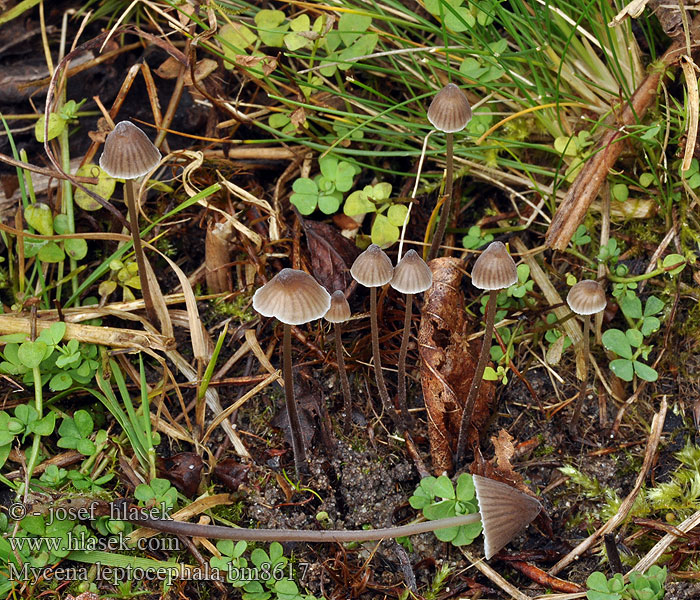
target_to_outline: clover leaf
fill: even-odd
[[[474,513],[478,511],[473,481],[471,475],[464,473],[457,479],[456,489],[449,478],[443,475],[437,478],[429,477],[422,479],[414,494],[409,498],[409,502],[413,508],[422,510],[425,517],[431,520],[441,519],[466,514]],[[438,530],[433,533],[442,541],[448,541],[457,546],[471,544],[476,537],[480,534],[482,529],[481,522]]]

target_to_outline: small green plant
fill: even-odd
[[[648,298],[643,309],[641,300],[633,293],[628,293],[618,301],[624,315],[632,326],[625,331],[618,329],[608,329],[603,333],[602,340],[605,348],[613,352],[620,357],[611,361],[610,366],[611,370],[624,381],[631,381],[635,375],[644,380],[652,382],[658,378],[658,373],[651,367],[642,362],[647,360],[653,347],[645,343],[645,339],[658,330],[661,323],[657,315],[663,311],[665,304],[653,295]]]
[[[167,479],[154,478],[147,484],[141,484],[136,487],[134,491],[134,497],[143,505],[149,507],[161,507],[165,512],[169,512],[175,505],[177,501],[177,491]]]
[[[292,188],[295,192],[291,195],[290,200],[302,215],[308,215],[314,212],[317,208],[326,214],[333,214],[337,212],[343,199],[343,193],[351,189],[355,175],[359,172],[359,168],[348,162],[340,160],[336,157],[330,155],[319,159],[320,174],[313,178],[298,178],[293,184]]]
[[[60,438],[57,444],[60,448],[74,449],[86,456],[92,456],[97,452],[98,448],[104,446],[107,441],[107,432],[103,430],[98,431],[95,437],[95,443],[90,439],[94,428],[94,423],[92,418],[88,412],[82,409],[74,412],[73,417],[65,417],[59,427],[58,431]]]
[[[464,472],[458,477],[456,488],[448,477],[443,475],[437,478],[431,476],[422,479],[414,494],[409,499],[410,506],[418,510],[422,510],[424,516],[430,520],[434,520],[479,512],[475,492],[472,476]],[[455,546],[469,545],[481,533],[482,527],[481,522],[438,530],[434,532],[438,540],[451,542]]]
[[[400,228],[405,222],[407,211],[406,205],[392,202],[390,199],[392,188],[391,184],[384,182],[366,186],[361,190],[356,190],[347,197],[343,210],[346,215],[354,217],[376,212],[371,229],[371,241],[381,247],[388,247],[398,240],[400,233]]]
[[[608,580],[603,573],[596,571],[589,576],[586,582],[588,589],[586,596],[588,600],[661,600],[665,594],[664,584],[667,576],[667,569],[654,565],[644,574],[634,572],[629,575],[629,583],[625,583],[622,575],[618,573]]]
[[[462,242],[464,248],[476,250],[488,244],[493,241],[494,237],[491,233],[484,234],[479,226],[476,225],[469,228],[467,234],[463,237]]]

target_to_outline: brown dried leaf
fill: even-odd
[[[245,480],[250,469],[250,465],[242,464],[237,460],[232,458],[228,458],[218,462],[213,471],[213,475],[226,487],[232,492],[236,492]]]
[[[167,479],[180,491],[187,497],[192,498],[197,492],[201,479],[201,475],[204,463],[200,456],[191,452],[183,452],[164,459],[158,458],[157,465],[159,474]]]
[[[419,349],[422,361],[421,368],[422,385],[428,417],[428,430],[434,472],[452,471],[454,447],[458,436],[462,415],[462,404],[466,398],[472,381],[480,347],[478,342],[469,343],[467,339],[471,325],[467,320],[464,308],[464,298],[460,287],[463,271],[463,262],[454,258],[439,258],[429,262],[433,275],[433,286],[426,292],[418,338]],[[494,383],[484,382],[475,403],[468,439],[469,445],[478,446],[479,431],[489,419],[495,390]]]
[[[355,245],[349,240],[340,234],[338,230],[331,225],[325,223],[302,219],[301,222],[306,234],[306,238],[311,260],[314,277],[329,291],[341,290],[345,291],[352,281],[349,269],[359,252]]]
[[[528,489],[524,485],[522,475],[514,471],[511,460],[515,454],[515,448],[512,442],[513,438],[505,429],[501,429],[497,437],[493,436],[491,440],[494,446],[496,463],[497,465],[495,469],[499,476],[497,479],[507,482],[524,491]]]
[[[178,60],[171,56],[163,62],[160,65],[155,71],[156,75],[164,79],[175,79],[179,75],[181,64]]]
[[[277,67],[277,58],[269,56],[258,56],[236,55],[235,60],[236,64],[243,67],[258,67],[262,62],[262,70],[264,75],[267,76],[271,74]]]

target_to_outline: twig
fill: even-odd
[[[493,583],[504,591],[516,600],[531,600],[530,597],[519,590],[507,581],[487,564],[483,559],[477,557],[467,550],[460,546],[461,553],[470,561],[471,565],[477,569]]]
[[[668,406],[665,395],[662,400],[659,412],[655,414],[652,423],[643,463],[633,489],[621,504],[616,514],[600,528],[579,544],[570,552],[550,569],[549,574],[554,576],[571,563],[579,558],[589,549],[604,535],[615,530],[625,519],[632,508],[654,459],[661,435]]]

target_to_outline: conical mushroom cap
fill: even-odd
[[[326,320],[332,323],[341,323],[347,321],[351,315],[351,310],[348,302],[344,294],[341,290],[336,290],[331,296],[329,309],[324,316]]]
[[[351,276],[362,285],[366,287],[380,287],[392,280],[394,270],[390,259],[386,253],[376,244],[371,244],[367,249],[356,258],[351,268]]]
[[[306,323],[324,316],[329,309],[331,300],[328,293],[314,278],[303,271],[285,268],[269,281],[255,292],[253,299],[253,308],[263,316],[276,318],[283,323],[291,325],[297,325]]]
[[[472,111],[469,103],[465,95],[459,87],[453,83],[449,83],[441,90],[436,94],[431,103],[427,112],[428,119],[435,128],[446,133],[458,132],[465,128],[472,116]]]
[[[395,268],[391,282],[391,286],[398,291],[405,294],[415,294],[425,291],[431,287],[433,278],[431,270],[427,264],[418,254],[415,250],[411,249],[404,255]]]
[[[473,474],[475,489],[482,521],[485,557],[489,559],[508,543],[538,515],[542,507],[538,500],[504,483]]]
[[[516,265],[502,242],[497,241],[491,243],[483,253],[476,260],[471,274],[472,278],[472,284],[476,287],[483,290],[495,290],[504,289],[514,284],[518,281],[518,277]]]
[[[575,313],[581,315],[591,315],[602,311],[606,307],[607,301],[603,287],[597,281],[591,280],[582,280],[574,285],[570,290],[567,296],[567,302],[571,310]]]
[[[120,121],[108,135],[105,141],[103,152],[99,160],[100,167],[111,177],[125,179],[136,179],[151,171],[159,162],[161,158],[161,153],[141,129],[128,121]]]

